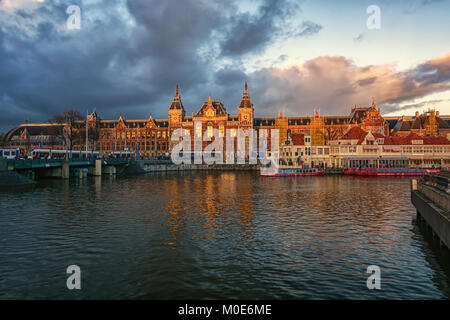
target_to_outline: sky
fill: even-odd
[[[369,106],[374,98],[383,115],[412,115],[432,108],[450,116],[450,0],[444,0],[339,0],[136,0],[0,0],[0,132],[5,132],[24,122],[45,122],[54,115],[74,108],[84,114],[95,109],[102,119],[117,119],[121,114],[127,119],[167,118],[167,111],[178,83],[182,101],[188,115],[198,110],[211,92],[213,99],[222,101],[230,114],[236,114],[246,80],[257,117],[274,116],[281,112],[288,116],[311,116],[316,108],[323,115],[347,115],[353,106]],[[73,29],[68,23],[74,15],[68,8],[74,5],[80,8],[80,29]],[[368,28],[368,20],[373,21],[373,11],[366,12],[371,4],[380,8],[379,28]]]

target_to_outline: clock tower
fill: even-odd
[[[171,104],[168,111],[169,121],[169,132],[168,130],[169,144],[168,151],[171,151],[176,142],[171,141],[170,138],[175,130],[182,127],[182,124],[184,120],[185,112],[183,105],[180,98],[178,85],[176,85],[176,92],[174,96]]]
[[[180,127],[184,119],[185,113],[185,112],[179,93],[179,89],[177,84],[176,88],[176,92],[175,94],[168,112],[169,116],[169,127],[170,129]]]
[[[245,86],[242,98],[240,104],[238,108],[238,112],[239,126],[242,127],[253,127],[253,115],[254,111],[253,106],[250,99],[247,88],[247,82],[245,82]]]

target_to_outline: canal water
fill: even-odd
[[[83,181],[46,180],[34,186],[14,190],[0,189],[0,299],[80,299],[89,298],[124,299],[432,299],[448,299],[450,295],[450,268],[448,252],[442,249],[415,220],[415,210],[410,201],[410,178],[328,176],[303,178],[263,178],[252,172],[186,172],[153,174],[139,176],[91,178]],[[81,290],[68,291],[66,270],[69,265],[78,265],[81,269]],[[381,290],[369,290],[366,285],[368,265],[378,265],[381,271]]]

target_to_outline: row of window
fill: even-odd
[[[167,131],[157,131],[147,132],[143,131],[137,132],[133,130],[133,131],[122,132],[110,133],[103,133],[101,137],[104,139],[115,139],[113,138],[125,140],[123,139],[134,139],[138,138],[142,139],[149,138],[147,139],[155,138],[159,138],[166,139],[168,136],[166,132]]]
[[[102,151],[109,150],[107,151],[118,150],[124,150],[128,147],[129,151],[133,151],[136,150],[137,144],[134,142],[127,144],[121,143],[117,143],[111,142],[113,143],[100,143],[100,147]],[[153,142],[149,142],[145,143],[140,143],[139,146],[142,151],[153,150],[155,150],[155,143]],[[166,151],[167,149],[167,143],[163,142],[161,143],[157,143],[156,146],[156,150],[161,151],[159,150]]]
[[[376,153],[380,150],[384,152],[397,152],[401,151],[404,153],[450,153],[450,146],[434,146],[414,147],[408,146],[406,147],[401,147],[401,149],[390,149],[386,148],[370,149],[363,149],[363,153]],[[335,147],[331,148],[332,153],[357,153],[357,146],[342,146],[340,147]]]
[[[329,148],[324,148],[316,147],[316,149],[313,148],[315,147],[307,147],[303,150],[302,148],[298,148],[294,150],[290,149],[286,151],[281,153],[283,157],[284,156],[292,157],[293,156],[299,156],[315,154],[320,155],[329,155]]]
[[[363,148],[362,152],[366,154],[377,154],[380,150],[384,153],[398,153],[401,151],[404,153],[429,153],[427,154],[436,153],[450,153],[450,146],[437,146],[415,147],[408,146],[397,149],[392,149],[384,148],[380,146],[380,148]],[[357,153],[358,151],[357,146],[340,146],[342,147],[323,148],[317,147],[314,154],[321,155],[327,155],[330,153],[330,149],[333,154],[346,153]],[[311,154],[311,148],[307,147],[304,149],[300,148],[292,149],[291,148],[285,149],[286,150],[280,154],[287,157],[309,155]]]

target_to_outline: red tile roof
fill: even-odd
[[[361,139],[362,136],[364,138],[367,134],[367,132],[363,130],[359,127],[356,126],[347,131],[347,133],[340,139],[348,140],[352,140]]]
[[[443,136],[420,136],[413,132],[406,136],[385,136],[381,134],[377,133],[373,133],[374,139],[384,138],[384,145],[413,145],[412,140],[422,140],[424,145],[450,145],[450,140]],[[357,144],[361,144],[368,133],[359,127],[353,127],[343,136],[339,139],[346,140],[358,140]]]
[[[425,146],[426,145],[450,145],[450,140],[448,139],[444,136],[424,136],[423,138]]]
[[[293,145],[300,146],[300,145],[304,145],[304,134],[296,133],[295,133],[291,134],[291,136]]]
[[[367,132],[356,126],[347,131],[347,133],[339,139],[342,140],[358,140],[358,143],[356,144],[361,144],[364,139],[368,133],[369,132]]]

